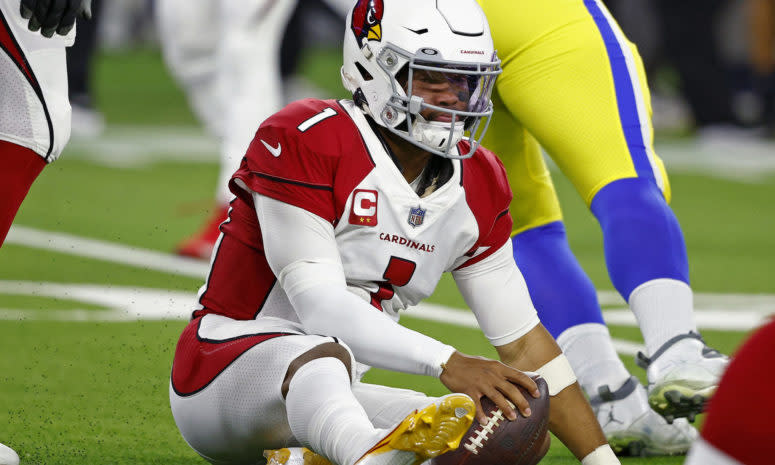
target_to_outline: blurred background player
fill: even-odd
[[[162,51],[173,76],[181,83],[196,114],[208,132],[221,140],[220,169],[214,204],[208,218],[195,234],[178,244],[177,251],[180,255],[208,259],[220,232],[218,228],[227,215],[230,194],[223,184],[238,166],[242,155],[235,156],[235,147],[245,144],[245,137],[251,137],[261,119],[252,120],[253,115],[264,118],[281,107],[285,102],[321,94],[319,90],[294,76],[308,32],[304,29],[311,22],[308,14],[316,14],[312,25],[325,24],[321,16],[342,20],[353,2],[349,0],[306,0],[302,3],[292,0],[269,2],[250,0],[233,7],[247,9],[265,17],[254,16],[235,22],[229,15],[230,7],[208,0],[189,8],[184,15],[179,14],[179,0],[157,0],[156,16]],[[208,26],[214,17],[223,18],[219,23],[229,37],[225,37]],[[241,64],[238,68],[227,70],[218,64],[224,61]],[[226,114],[229,120],[242,121],[238,126],[228,127]],[[181,27],[191,27],[189,33],[178,33]],[[256,127],[245,126],[244,121],[255,121]],[[242,44],[241,39],[253,41],[251,45]],[[208,30],[207,34],[194,33],[203,29]]]
[[[756,330],[736,352],[722,378],[716,393],[710,402],[700,438],[693,446],[686,460],[685,465],[764,465],[771,464],[775,455],[775,423],[771,420],[775,414],[775,400],[770,389],[775,381],[775,372],[771,369],[775,355],[775,318],[768,323]]]
[[[89,1],[50,0],[0,0],[0,86],[3,95],[0,104],[0,247],[4,241],[15,215],[33,183],[46,164],[57,159],[70,136],[70,106],[68,101],[65,47],[72,45],[75,36],[74,25],[77,14],[90,16]]]
[[[756,88],[763,101],[762,116],[767,137],[775,138],[775,0],[749,0],[749,11],[751,38],[751,60],[755,78]]]
[[[678,86],[691,112],[694,129],[699,137],[715,141],[719,136],[739,134],[743,125],[733,109],[733,92],[729,76],[725,69],[721,50],[715,42],[717,24],[727,5],[728,0],[685,0],[678,2],[667,0],[657,0],[651,4],[656,10],[664,55],[675,69],[679,78]]]
[[[495,115],[483,144],[503,159],[515,194],[510,209],[515,221],[513,241],[515,259],[523,272],[541,320],[558,341],[589,396],[606,435],[616,451],[625,454],[670,454],[686,452],[697,433],[684,419],[670,424],[648,406],[671,419],[696,415],[713,391],[727,359],[704,345],[694,320],[686,251],[680,227],[668,203],[671,194],[663,163],[653,151],[649,93],[637,51],[624,35],[601,2],[594,0],[554,0],[537,3],[529,1],[479,0],[490,21],[495,45],[502,59],[504,71],[496,84]],[[647,369],[649,392],[630,375],[614,350],[593,286],[569,248],[558,200],[539,147],[543,147],[571,181],[602,226],[607,266],[612,282],[634,312],[643,335],[648,355],[639,358]]]
[[[73,138],[93,138],[102,134],[105,129],[105,120],[101,112],[96,109],[93,85],[94,79],[94,58],[97,51],[98,39],[98,31],[101,23],[103,0],[92,0],[91,10],[93,14],[88,21],[83,18],[76,18],[76,25],[78,33],[72,46],[67,49],[68,93],[71,106],[71,130]]]
[[[771,73],[773,26],[771,0],[688,0],[680,2],[639,0],[605,0],[606,4],[630,40],[637,44],[651,85],[655,128],[677,135],[692,135],[699,144],[698,148],[702,154],[749,147],[756,154],[768,142],[760,137],[772,133],[766,129],[771,125],[771,80],[764,78]]]
[[[181,84],[195,113],[207,130],[219,139],[221,164],[216,187],[215,204],[208,219],[198,232],[178,245],[178,254],[208,259],[219,234],[218,225],[226,219],[231,194],[228,190],[228,180],[237,168],[260,122],[282,107],[283,101],[282,85],[280,75],[280,48],[283,33],[297,0],[199,0],[195,2],[184,0],[157,0],[156,5],[156,16],[163,56],[172,74]]]

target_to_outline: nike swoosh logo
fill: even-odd
[[[404,26],[404,28],[418,35],[420,35],[424,34],[428,32],[428,30],[427,28],[417,29],[417,30],[409,28]]]
[[[279,157],[282,151],[281,144],[278,142],[277,148],[272,146],[262,139],[260,139],[261,142],[274,157]]]

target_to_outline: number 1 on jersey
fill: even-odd
[[[336,115],[337,113],[333,108],[327,107],[319,113],[306,120],[300,124],[297,128],[300,132],[305,132],[313,126],[322,121],[328,118]]]

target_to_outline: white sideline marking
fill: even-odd
[[[0,319],[53,319],[106,321],[148,319],[187,319],[196,306],[196,293],[141,288],[84,284],[68,284],[13,281],[0,281],[0,294],[30,295],[71,300],[102,306],[106,310],[34,310],[0,309]],[[51,232],[15,225],[8,234],[7,242],[20,245],[133,266],[144,269],[203,279],[209,270],[209,265],[201,261],[134,247],[61,233]],[[699,327],[703,329],[735,330],[746,331],[761,325],[769,315],[775,314],[775,295],[696,293],[695,298],[695,317]],[[430,303],[422,303],[405,313],[409,317],[441,322],[469,328],[478,328],[474,315],[468,311]],[[598,291],[598,299],[603,307],[619,307],[602,311],[607,324],[635,327],[637,322],[631,312],[625,308],[622,298],[615,291]],[[634,355],[642,346],[633,342],[614,339],[614,345],[619,353]]]

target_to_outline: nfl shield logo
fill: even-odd
[[[426,211],[419,206],[415,208],[414,207],[410,208],[410,214],[409,212],[408,222],[411,226],[415,227],[420,226],[423,222]]]

